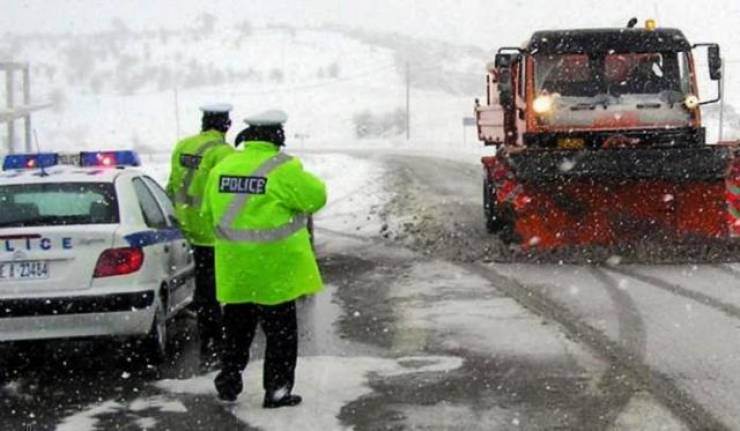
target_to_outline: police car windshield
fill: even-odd
[[[0,186],[0,227],[48,226],[55,225],[101,224],[119,223],[118,209],[113,184],[109,183],[57,183],[53,184],[21,184]]]

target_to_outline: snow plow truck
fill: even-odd
[[[504,242],[532,251],[587,246],[609,246],[640,243],[698,243],[732,241],[740,235],[740,148],[736,142],[707,143],[705,129],[701,120],[701,106],[721,100],[721,58],[718,44],[690,44],[680,29],[658,28],[653,20],[646,21],[644,28],[635,28],[636,19],[632,19],[626,28],[538,31],[520,48],[500,48],[487,69],[487,103],[475,100],[475,114],[480,141],[496,148],[495,155],[483,157],[484,216],[488,232],[497,234]],[[717,83],[716,96],[700,100],[694,53],[706,50],[710,89]]]

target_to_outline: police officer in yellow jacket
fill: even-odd
[[[229,113],[232,107],[226,104],[204,106],[200,108],[203,113],[201,133],[181,140],[176,146],[172,156],[170,177],[166,188],[175,203],[176,216],[185,235],[193,246],[193,254],[195,262],[196,287],[194,299],[198,321],[198,330],[200,339],[201,367],[205,370],[215,366],[220,357],[220,349],[223,337],[222,333],[221,310],[215,294],[214,246],[214,234],[212,224],[201,215],[201,205],[209,173],[214,166],[227,156],[234,152],[234,148],[226,143],[225,135],[231,124]]]
[[[323,286],[306,227],[308,217],[324,206],[326,201],[326,189],[322,181],[303,169],[301,162],[281,151],[284,144],[283,124],[288,118],[282,111],[268,111],[244,120],[250,126],[238,136],[245,141],[245,149],[229,156],[211,171],[206,188],[203,212],[210,220],[216,233],[215,251],[218,301],[223,303],[225,340],[222,369],[215,379],[215,385],[221,400],[234,401],[242,390],[242,372],[249,360],[249,348],[259,322],[266,337],[263,386],[265,391],[264,408],[272,408],[295,405],[301,402],[301,397],[292,393],[297,356],[298,338],[295,299],[318,292]]]

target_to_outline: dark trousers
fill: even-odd
[[[196,287],[194,297],[194,304],[197,315],[198,329],[201,345],[201,351],[205,354],[209,347],[212,342],[214,348],[218,348],[223,338],[222,317],[221,307],[216,298],[214,247],[202,246],[193,246],[193,253],[195,264]]]
[[[298,342],[296,310],[295,302],[291,301],[274,306],[252,304],[228,304],[224,306],[225,345],[222,360],[222,370],[217,379],[217,386],[231,389],[237,394],[241,392],[241,373],[249,361],[249,350],[259,322],[266,338],[266,346],[264,364],[263,389],[269,394],[279,391],[290,393],[294,384]]]

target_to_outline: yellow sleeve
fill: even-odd
[[[209,222],[211,226],[215,226],[217,223],[217,221],[213,220],[213,215],[211,202],[211,198],[217,185],[217,179],[215,179],[218,175],[211,171],[208,177],[203,195],[203,198],[200,210],[200,215]]]
[[[174,200],[175,193],[174,174],[178,161],[179,149],[180,145],[178,143],[173,151],[171,158],[170,165],[170,169],[167,183],[165,187],[165,190],[170,199]]]
[[[209,170],[216,166],[219,162],[235,152],[235,149],[227,143],[226,144],[220,145],[208,151],[207,152],[203,162],[205,168]]]
[[[327,190],[324,182],[314,175],[304,170],[300,161],[296,158],[295,161],[290,163],[277,179],[280,186],[281,198],[285,205],[299,213],[312,214],[318,211],[325,206],[327,199]]]

